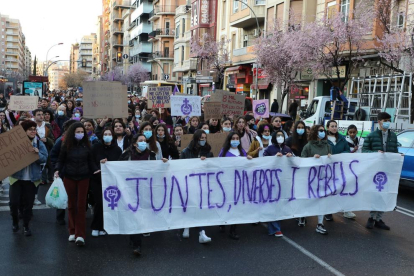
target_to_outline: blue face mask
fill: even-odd
[[[199,144],[201,146],[205,146],[206,142],[206,140],[202,140],[202,142],[200,139]]]
[[[390,122],[383,122],[382,127],[384,128],[382,129],[388,130],[390,126]]]
[[[231,147],[235,148],[239,146],[240,145],[240,141],[238,140],[232,140],[230,141]]]
[[[140,115],[135,115],[135,118],[138,119],[140,118]]]
[[[256,130],[257,129],[257,125],[253,125],[253,129]]]
[[[205,130],[203,131],[207,134],[209,134],[209,130]]]
[[[103,136],[103,139],[105,143],[110,143],[112,141],[113,137],[111,136]]]
[[[142,152],[143,151],[145,151],[147,147],[147,143],[145,142],[138,142],[137,145],[138,150]]]
[[[326,134],[324,133],[326,132],[318,132],[318,138],[323,139],[324,139]]]
[[[225,127],[223,127],[223,131],[228,132],[232,131],[231,130],[231,128]]]
[[[75,113],[74,115],[77,119],[78,117],[79,119],[80,115],[79,113]]]
[[[132,102],[129,100],[128,103],[129,104]]]
[[[298,129],[296,130],[298,135],[303,135],[305,131],[305,129]]]
[[[58,113],[59,116],[63,116],[64,114],[65,113],[61,110],[59,110]]]
[[[262,135],[263,138],[267,140],[269,140],[273,137],[270,135]]]
[[[152,137],[152,131],[144,131],[143,133],[146,138],[147,139],[148,139]]]
[[[160,138],[165,138],[165,135],[158,135],[157,133],[157,137]]]

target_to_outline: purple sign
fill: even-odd
[[[110,186],[104,190],[104,197],[107,202],[109,202],[108,207],[110,207],[113,211],[114,209],[114,208],[118,206],[117,202],[118,202],[121,196],[121,193],[119,189],[115,186]]]
[[[253,103],[253,109],[255,118],[269,118],[269,101],[265,99],[263,100],[254,100]]]

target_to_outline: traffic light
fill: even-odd
[[[120,63],[122,62],[122,52],[117,52],[117,62]]]
[[[86,67],[87,60],[86,59],[82,59],[82,67]]]

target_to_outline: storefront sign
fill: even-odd
[[[311,68],[308,68],[308,69],[301,71],[301,80],[312,80],[314,77],[313,72]],[[332,67],[330,72],[327,72],[331,78],[337,78],[337,76],[336,67]],[[346,72],[346,66],[340,66],[339,68],[340,74],[340,78],[345,78]],[[327,76],[324,74],[321,74],[315,78],[319,79],[327,79]]]
[[[209,0],[201,0],[201,4],[200,7],[201,13],[200,18],[201,24],[209,24]]]

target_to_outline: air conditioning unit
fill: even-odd
[[[256,29],[254,29],[254,37],[258,37],[258,30]]]

